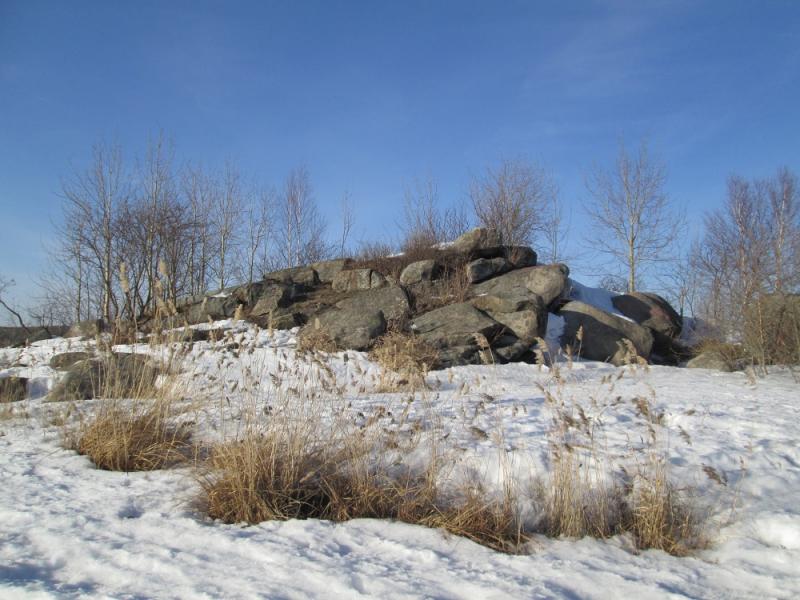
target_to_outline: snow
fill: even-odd
[[[316,520],[261,523],[255,526],[227,525],[204,518],[197,508],[198,483],[192,467],[131,474],[97,471],[87,459],[63,448],[60,419],[69,406],[43,400],[58,374],[46,365],[53,354],[81,349],[92,342],[59,339],[36,343],[27,349],[0,349],[0,375],[32,376],[31,399],[1,407],[0,432],[0,598],[125,597],[168,598],[588,598],[793,598],[800,597],[800,446],[800,386],[791,372],[781,370],[755,381],[744,374],[666,367],[623,369],[596,362],[559,363],[552,369],[525,364],[457,367],[429,374],[432,391],[412,402],[411,418],[426,419],[457,456],[458,466],[499,490],[509,476],[525,485],[549,472],[548,435],[553,420],[540,385],[583,407],[602,423],[602,447],[615,464],[631,460],[631,450],[642,443],[634,398],[647,397],[664,417],[657,429],[669,454],[671,476],[696,490],[696,502],[709,513],[711,547],[685,559],[654,551],[636,552],[627,535],[606,540],[533,538],[523,555],[503,555],[469,541],[418,526],[367,519],[337,524]],[[183,370],[181,389],[200,437],[215,440],[253,403],[268,404],[290,396],[288,389],[334,377],[352,411],[369,415],[380,407],[394,408],[407,400],[408,394],[376,392],[382,369],[361,352],[341,352],[319,360],[295,353],[295,330],[268,332],[237,321],[200,326],[227,328],[226,340],[196,343],[180,358]],[[562,325],[552,314],[548,326],[548,343],[557,339]],[[169,355],[169,350],[137,345],[117,349]],[[579,297],[603,304],[596,293],[580,286]],[[247,391],[255,378],[263,389],[257,395]],[[97,400],[73,408],[89,414]],[[228,348],[233,340],[243,348],[238,357]],[[623,372],[612,388],[608,381]],[[716,482],[703,469],[718,474]]]
[[[576,300],[596,307],[627,320],[631,320],[619,312],[612,303],[612,299],[616,294],[602,288],[594,288],[583,284],[573,279],[568,279],[569,297],[570,300]]]

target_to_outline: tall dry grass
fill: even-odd
[[[421,430],[403,422],[407,412],[377,408],[374,414],[354,418],[352,411],[340,411],[336,399],[329,395],[306,394],[301,391],[292,398],[270,397],[268,416],[254,405],[236,439],[226,439],[209,449],[209,462],[202,467],[199,478],[202,494],[199,504],[205,514],[228,523],[256,523],[267,520],[320,518],[339,522],[359,518],[389,519],[436,528],[506,552],[519,551],[525,542],[514,499],[497,500],[479,486],[446,486],[442,484],[453,460],[443,448]]]
[[[160,469],[186,460],[192,453],[191,435],[188,426],[176,422],[174,378],[175,367],[185,350],[180,342],[183,332],[175,331],[170,338],[160,335],[153,336],[144,352],[114,352],[114,346],[118,341],[131,342],[140,338],[138,331],[129,331],[127,327],[117,326],[116,331],[122,332],[122,337],[105,338],[98,336],[96,343],[99,358],[84,362],[90,363],[89,373],[97,400],[88,417],[81,416],[76,426],[73,422],[64,423],[64,445],[89,458],[98,468],[115,471],[136,471]],[[156,323],[161,323],[167,306],[162,306],[153,318]]]
[[[616,384],[626,375],[626,369],[619,369],[615,375],[604,378],[599,394],[594,395],[585,403],[578,402],[566,393],[563,376],[555,379],[552,387],[540,386],[552,416],[549,440],[551,471],[549,478],[539,481],[534,493],[541,517],[537,526],[538,531],[552,537],[590,537],[605,538],[620,534],[630,534],[637,549],[658,549],[677,556],[686,556],[709,545],[707,531],[707,509],[703,508],[691,489],[679,486],[672,480],[669,470],[669,447],[663,438],[664,415],[654,407],[652,399],[639,396],[631,399],[639,421],[632,423],[632,437],[638,435],[639,443],[630,445],[625,456],[613,457],[607,448],[603,427],[603,417],[625,405],[622,395],[615,393]],[[633,363],[629,368],[642,368]]]

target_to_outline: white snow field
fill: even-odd
[[[681,559],[656,550],[636,551],[628,534],[606,540],[533,538],[521,555],[502,554],[462,538],[419,526],[369,519],[338,523],[314,520],[228,525],[208,519],[195,508],[200,489],[192,466],[129,474],[96,469],[88,459],[62,447],[62,419],[69,410],[89,415],[98,400],[69,405],[44,401],[58,374],[46,365],[53,354],[89,343],[58,338],[23,349],[0,349],[0,374],[30,377],[30,399],[0,406],[0,598],[666,598],[799,598],[800,594],[800,387],[794,374],[779,369],[765,377],[666,367],[620,368],[593,362],[560,363],[558,379],[553,369],[523,364],[458,367],[429,374],[430,391],[411,402],[410,416],[450,445],[461,466],[497,489],[511,476],[523,487],[549,475],[548,437],[553,417],[539,384],[582,406],[597,423],[608,465],[623,464],[642,443],[641,418],[633,399],[646,397],[663,416],[656,428],[676,483],[694,490],[694,502],[708,513],[709,547]],[[182,391],[199,438],[212,439],[231,434],[244,404],[267,403],[278,393],[269,386],[288,388],[309,385],[328,367],[343,391],[339,401],[358,416],[403,404],[410,394],[376,392],[380,368],[360,352],[338,353],[316,362],[295,352],[295,331],[269,332],[230,320],[213,326],[231,328],[226,342],[197,342],[183,359]],[[262,395],[245,398],[248,381],[258,381]],[[236,357],[228,344],[233,338],[244,348]],[[622,371],[624,376],[612,386],[607,382]]]

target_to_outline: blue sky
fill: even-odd
[[[292,166],[307,165],[322,209],[335,228],[340,197],[347,189],[356,208],[358,238],[372,239],[394,234],[404,183],[429,175],[437,180],[444,202],[463,200],[470,176],[503,158],[527,158],[547,166],[560,185],[563,202],[572,213],[572,242],[577,245],[586,232],[582,206],[587,199],[582,180],[593,163],[605,164],[614,158],[619,138],[635,144],[644,135],[669,168],[668,193],[695,218],[722,202],[727,175],[767,176],[782,164],[800,171],[800,2],[462,2],[53,2],[0,0],[0,274],[17,279],[17,296],[33,293],[33,276],[45,267],[47,241],[59,216],[60,179],[87,162],[92,144],[101,138],[121,143],[131,163],[153,133],[162,128],[175,142],[177,157],[217,166],[229,158],[262,183],[278,183]],[[695,224],[687,229],[686,240],[698,232]]]

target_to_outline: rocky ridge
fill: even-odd
[[[431,248],[420,256],[396,256],[377,261],[333,260],[270,273],[261,281],[229,288],[215,293],[187,298],[177,304],[175,324],[192,324],[239,315],[260,326],[282,329],[300,326],[299,338],[312,333],[325,336],[338,349],[366,350],[390,328],[420,337],[439,352],[438,367],[494,361],[499,363],[534,360],[537,350],[548,351],[543,345],[549,317],[556,315],[565,321],[559,342],[562,348],[583,357],[620,364],[644,360],[674,364],[686,353],[677,341],[682,325],[680,317],[662,297],[649,293],[624,294],[612,298],[615,314],[573,299],[568,267],[564,264],[538,265],[536,253],[528,247],[498,245],[491,231],[477,227],[442,248]]]

